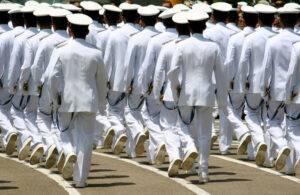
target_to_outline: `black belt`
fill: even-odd
[[[131,106],[130,102],[130,98],[131,94],[128,94],[128,97],[127,102],[130,109],[131,110],[136,111],[140,110],[140,108],[142,105],[145,99],[145,97],[143,96],[138,97],[140,98],[140,101],[137,107],[135,107],[135,108]]]
[[[191,116],[188,122],[185,121],[182,117],[182,116],[179,106],[178,109],[178,113],[182,121],[185,125],[190,125],[192,122],[194,118],[195,112],[195,105],[194,107],[193,105],[192,110]]]
[[[230,93],[228,93],[230,103],[233,108],[234,108],[232,100]],[[237,109],[239,110],[240,109],[243,107],[244,107],[244,101]]]
[[[111,102],[109,96],[109,91],[107,94],[107,100],[110,106],[115,106],[120,102],[126,97],[126,94],[124,93],[121,94],[114,103]]]
[[[279,109],[286,107],[285,106],[284,102],[281,102],[279,106],[276,108],[275,112],[272,117],[270,117],[268,112],[269,108],[268,102],[266,105],[267,109],[267,117],[271,120],[273,120],[277,115],[279,111]]]
[[[251,104],[248,103],[247,94],[245,97],[245,101],[247,105],[251,110],[255,111],[259,109],[263,104],[264,100],[262,98],[258,106],[255,108],[249,105]]]

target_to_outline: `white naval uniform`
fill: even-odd
[[[136,156],[135,152],[135,148],[137,140],[138,135],[144,133],[144,123],[141,111],[144,102],[144,98],[141,91],[141,83],[138,82],[138,75],[146,53],[148,43],[151,38],[155,36],[159,33],[153,26],[147,26],[143,30],[136,34],[132,36],[129,40],[127,49],[125,57],[125,61],[124,65],[126,70],[125,77],[126,88],[129,88],[131,85],[131,94],[128,94],[127,104],[124,111],[125,113],[125,119],[128,130],[127,133],[128,140],[127,145],[127,153],[132,157]]]
[[[19,140],[18,149],[21,149],[25,140],[31,136],[30,130],[26,128],[24,117],[23,108],[26,103],[23,96],[21,92],[18,88],[18,82],[21,70],[21,66],[23,65],[25,52],[25,46],[26,40],[32,37],[38,33],[38,29],[35,27],[31,27],[27,29],[23,33],[14,40],[13,48],[11,54],[8,72],[8,84],[9,92],[14,95],[12,101],[12,105],[10,111],[12,118],[13,126],[18,130],[19,134]]]
[[[52,124],[52,109],[47,82],[42,81],[42,77],[46,70],[50,61],[53,51],[57,45],[61,44],[67,40],[69,36],[65,30],[55,30],[54,33],[43,39],[40,44],[36,52],[36,55],[33,63],[31,67],[32,91],[33,95],[39,96],[36,122],[40,135],[41,133],[45,153],[51,145],[55,144],[60,153],[62,149],[62,145],[60,137],[60,133],[56,126]]]
[[[36,124],[37,111],[38,103],[38,96],[35,92],[35,89],[31,77],[31,67],[33,64],[37,49],[41,40],[48,36],[52,33],[51,29],[42,29],[34,36],[30,38],[26,41],[25,46],[24,61],[21,67],[20,77],[18,82],[19,90],[23,95],[24,99],[26,97],[27,104],[24,110],[24,116],[25,124],[27,128],[31,133],[32,143],[31,142],[32,147],[42,142],[42,136]],[[27,83],[28,87],[27,91],[24,89],[24,85]]]
[[[127,99],[125,93],[127,90],[127,86],[124,79],[125,66],[124,65],[126,50],[130,36],[131,36],[139,32],[139,30],[134,23],[125,23],[122,27],[112,32],[109,37],[107,43],[105,50],[104,61],[108,75],[108,80],[110,87],[107,97],[108,105],[107,112],[109,120],[115,133],[113,140],[112,148],[114,148],[117,140],[121,135],[125,133],[126,127],[125,128],[124,110],[126,103]]]
[[[241,30],[235,23],[228,23],[227,22],[226,27],[237,33],[238,32],[242,31]]]
[[[97,42],[97,34],[107,29],[100,23],[94,20],[93,19],[93,23],[89,25],[89,32],[87,36],[86,37],[86,41],[91,44],[95,46],[96,46]]]
[[[229,81],[233,84],[237,73],[238,66],[240,59],[243,45],[245,38],[250,34],[254,32],[254,28],[246,26],[242,31],[230,37],[228,44],[227,53],[225,63],[226,68],[228,72],[228,77]],[[245,102],[244,97],[244,93],[240,93],[234,89],[234,85],[229,87],[233,87],[229,93],[228,98],[229,98],[228,111],[228,119],[235,134],[238,141],[241,141],[242,137],[249,132],[248,128],[243,122],[241,118],[244,110],[244,104]],[[248,157],[252,157],[250,153],[252,153],[248,151]]]
[[[171,68],[168,74],[171,84],[171,88],[174,89],[181,88],[179,96],[175,95],[174,100],[178,101],[178,105],[182,121],[189,125],[192,130],[193,137],[199,152],[199,172],[203,172],[208,173],[208,162],[210,147],[212,124],[212,108],[214,104],[215,89],[213,81],[213,74],[214,72],[216,83],[216,87],[218,91],[216,95],[219,107],[222,108],[226,107],[227,101],[227,93],[226,76],[225,67],[222,63],[222,57],[221,52],[217,44],[204,38],[202,34],[197,33],[192,35],[192,37],[183,41],[177,45],[177,49],[173,56]],[[181,74],[181,81],[179,81],[179,77]]]
[[[293,44],[293,48],[292,50],[288,73],[287,77],[288,79],[286,90],[287,101],[286,108],[286,137],[288,141],[288,144],[292,151],[287,161],[287,166],[286,173],[295,173],[294,167],[297,160],[300,159],[300,138],[299,134],[300,130],[300,122],[299,118],[300,108],[300,100],[299,96],[300,88],[300,83],[299,79],[300,71],[300,42],[298,42]]]
[[[162,104],[160,112],[160,123],[162,127],[163,132],[165,136],[166,149],[169,157],[169,162],[179,159],[183,160],[186,155],[190,152],[197,151],[193,138],[191,136],[189,127],[183,123],[178,113],[177,106],[175,102],[174,103],[173,93],[176,93],[176,88],[171,88],[171,84],[169,78],[168,80],[167,74],[170,70],[171,63],[174,52],[176,50],[177,46],[181,42],[185,41],[189,36],[181,35],[176,39],[171,41],[162,46],[162,48],[158,58],[153,81],[153,91],[154,97],[158,102],[163,94]]]
[[[236,32],[228,28],[225,23],[221,22],[219,22],[214,25],[216,26],[206,29],[203,33],[204,37],[215,42],[219,45],[221,51],[222,61],[224,62],[226,58],[228,42],[231,35],[235,34]],[[228,120],[224,113],[227,111],[219,110],[220,118],[220,129],[219,144],[219,148],[221,152],[222,153],[226,153],[228,150],[231,144],[232,140],[232,128],[231,128]],[[212,133],[216,134],[215,129],[213,130],[214,132]]]
[[[246,115],[245,120],[247,123],[251,135],[251,139],[254,147],[254,151],[257,152],[260,143],[266,143],[268,147],[266,160],[269,161],[270,155],[271,147],[268,134],[264,132],[263,127],[262,127],[265,120],[263,109],[264,109],[264,101],[260,94],[260,83],[262,80],[262,76],[265,70],[261,69],[265,50],[265,46],[267,39],[277,34],[269,27],[260,27],[251,34],[246,37],[244,41],[242,52],[238,69],[236,75],[234,83],[235,90],[239,93],[246,93],[246,98],[245,113]]]
[[[95,119],[96,113],[99,109],[100,114],[104,114],[105,107],[106,87],[107,80],[101,52],[91,45],[82,39],[72,39],[58,49],[57,53],[53,72],[50,75],[50,93],[54,105],[58,107],[59,118],[58,121],[58,125],[62,131],[62,138],[64,145],[65,155],[75,153],[77,157],[74,169],[73,178],[74,181],[84,183],[88,176],[91,164],[92,144],[95,126]],[[58,99],[59,95],[61,98],[60,106]]]
[[[159,32],[165,32],[166,31],[166,27],[164,26],[163,22],[160,21],[156,23],[154,27],[155,27],[155,29]]]
[[[156,65],[157,61],[162,45],[172,40],[176,39],[177,33],[174,28],[167,28],[165,32],[159,34],[159,35],[155,36],[149,41],[146,52],[145,57],[140,70],[138,74],[138,81],[141,85],[141,89],[142,95],[146,96],[145,103],[142,109],[143,115],[142,113],[143,119],[149,131],[149,140],[148,157],[150,163],[155,163],[155,156],[158,151],[159,147],[164,144],[164,137],[159,121],[160,103],[155,100],[153,94],[149,89],[152,84]]]
[[[293,29],[285,28],[277,35],[271,38],[267,41],[264,59],[262,68],[265,70],[262,82],[261,83],[261,92],[263,95],[267,88],[270,90],[269,95],[267,102],[267,122],[266,126],[267,130],[270,135],[271,141],[274,145],[277,153],[284,147],[287,146],[287,142],[284,131],[282,128],[282,124],[284,121],[285,116],[284,109],[284,105],[286,98],[286,91],[287,75],[289,67],[290,60],[292,48],[293,43],[300,41],[300,35],[296,34]]]
[[[13,127],[11,121],[12,119],[9,111],[11,106],[11,101],[12,95],[10,95],[8,91],[7,76],[9,66],[10,56],[12,50],[14,39],[18,36],[23,33],[25,29],[22,27],[17,27],[9,31],[4,32],[0,34],[0,68],[1,72],[0,73],[1,77],[0,78],[2,85],[0,89],[0,125],[2,132],[2,142],[5,147],[7,143],[7,139],[11,133],[17,133],[16,129]]]

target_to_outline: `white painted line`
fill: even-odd
[[[149,166],[140,164],[138,162],[128,159],[121,158],[117,156],[102,153],[94,152],[92,153],[95,155],[96,155],[110,158],[125,162],[136,166],[153,172],[160,175],[172,180],[183,186],[189,190],[193,192],[198,195],[209,195],[209,193],[200,188],[195,185],[184,179],[178,178],[170,178],[167,173],[167,172],[162,171],[154,167]]]
[[[239,164],[243,165],[257,169],[280,177],[300,184],[300,179],[297,178],[292,176],[285,175],[279,172],[273,170],[269,168],[259,167],[255,164],[254,164],[247,162],[242,162],[244,161],[234,159],[229,157],[218,155],[210,155],[213,157],[228,161]]]
[[[58,185],[62,186],[65,191],[70,195],[80,195],[79,191],[73,187],[70,183],[63,179],[60,175],[52,173],[49,169],[41,168],[37,166],[39,165],[31,165],[28,163],[24,161],[21,161],[17,158],[12,158],[6,155],[7,154],[0,153],[0,157],[7,159],[12,160],[19,163],[23,165],[31,168],[41,173],[57,183]]]

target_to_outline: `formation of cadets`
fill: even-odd
[[[223,1],[210,5],[199,2],[190,7],[178,3],[172,8],[151,5],[141,6],[125,2],[117,6],[109,4],[101,6],[93,1],[82,1],[79,7],[69,4],[49,4],[27,1],[24,6],[8,3],[0,4],[0,113],[1,141],[7,155],[12,155],[17,150],[19,160],[29,159],[30,164],[34,165],[45,161],[45,167],[49,169],[56,166],[65,178],[73,177],[76,187],[85,187],[90,168],[92,148],[110,148],[118,156],[124,149],[129,157],[134,158],[146,152],[150,164],[162,165],[169,156],[169,166],[168,173],[170,177],[177,176],[179,169],[192,172],[197,170],[200,183],[208,182],[208,162],[211,146],[218,138],[220,154],[228,154],[234,133],[238,143],[237,155],[246,155],[259,166],[274,167],[279,171],[284,169],[286,174],[292,175],[300,171],[300,63],[300,4],[290,3],[278,8],[261,3],[249,7],[245,2],[238,2],[238,9]],[[213,126],[216,113],[220,116],[220,131]],[[237,24],[237,20],[242,21],[242,26]],[[149,138],[149,145],[144,144]]]

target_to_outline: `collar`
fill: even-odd
[[[219,22],[215,24],[221,26],[226,27],[226,24],[223,22]]]
[[[144,28],[145,30],[156,31],[155,27],[153,26],[147,26]]]
[[[56,30],[55,33],[62,35],[67,35],[68,34],[66,30]]]
[[[22,26],[18,26],[13,29],[17,30],[23,30],[25,28]]]
[[[79,38],[72,38],[71,40],[75,42],[77,42],[81,44],[85,44],[86,43],[85,39]]]
[[[191,36],[196,38],[199,39],[204,39],[203,34],[197,33],[193,33]]]
[[[166,31],[167,32],[173,33],[177,33],[175,28],[167,28]]]
[[[181,39],[185,39],[191,37],[187,35],[178,35],[178,38]]]
[[[51,33],[52,33],[52,30],[50,29],[41,29],[40,32]]]
[[[249,26],[245,26],[247,27],[244,27],[243,31],[249,32],[250,30],[250,32],[254,31],[254,28]]]

